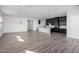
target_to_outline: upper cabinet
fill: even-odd
[[[59,24],[65,26],[66,26],[66,16],[62,16],[64,17],[60,17],[59,20],[60,21]]]
[[[60,16],[62,17],[58,17],[47,19],[46,20],[46,25],[50,24],[55,26],[58,27],[60,26],[58,25],[63,25],[64,26],[65,25],[66,27],[66,16]]]

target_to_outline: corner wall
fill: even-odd
[[[74,8],[68,11],[67,14],[67,37],[69,37],[79,39],[79,6],[78,8]]]
[[[0,38],[3,34],[3,20],[1,12],[0,15]]]

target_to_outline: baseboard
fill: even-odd
[[[6,33],[13,33],[24,32],[28,32],[26,31],[16,31],[14,32],[3,32]]]
[[[68,38],[79,39],[79,37],[71,36],[67,36]]]

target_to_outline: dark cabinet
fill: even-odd
[[[47,19],[46,20],[46,25],[52,24],[50,25],[55,26],[55,28],[51,28],[51,32],[59,32],[66,33],[66,28],[61,28],[66,26],[66,16],[61,16],[63,17],[58,17]]]

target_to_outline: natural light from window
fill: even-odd
[[[22,39],[17,39],[19,40],[17,41],[24,42],[24,40]]]
[[[19,40],[17,41],[23,42],[24,42],[24,41],[21,36],[17,36],[15,37]]]
[[[25,50],[26,53],[34,53],[36,52]]]
[[[21,38],[21,36],[16,36],[16,38]]]

